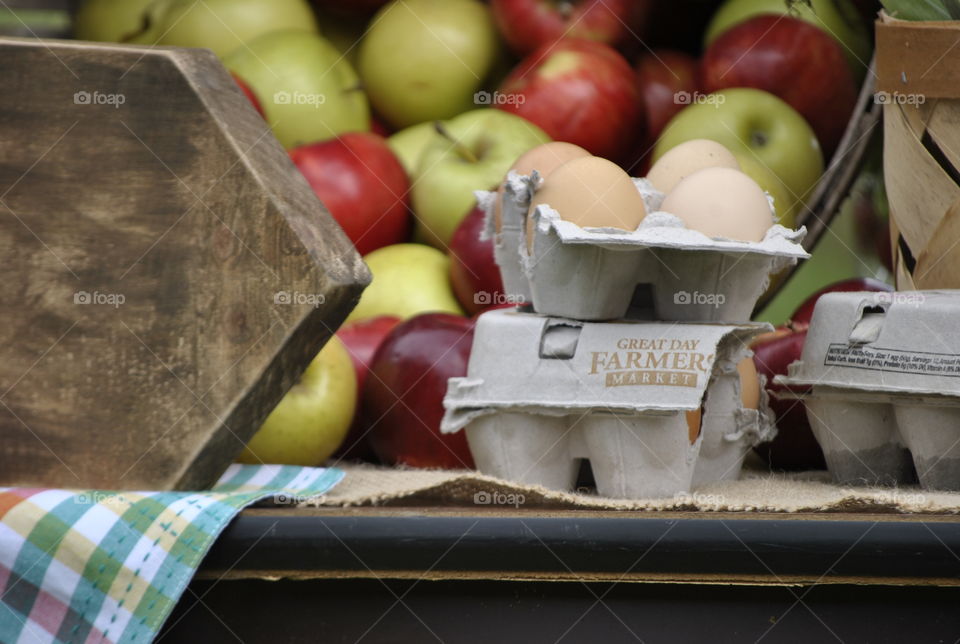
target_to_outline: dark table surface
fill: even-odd
[[[418,507],[336,509],[332,508],[253,508],[242,513],[221,536],[168,623],[161,641],[490,642],[748,641],[955,642],[960,638],[960,517],[951,515],[684,513],[554,511]]]

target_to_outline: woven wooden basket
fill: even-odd
[[[960,22],[906,22],[882,15],[876,26],[877,46],[878,101],[884,105],[884,172],[890,207],[891,240],[897,286],[899,290],[960,288],[960,128]]]

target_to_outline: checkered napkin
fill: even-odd
[[[341,470],[272,465],[256,466],[232,465],[210,492],[111,492],[13,488],[0,488],[0,642],[20,642],[57,643],[107,642],[146,643],[153,639],[218,534],[242,508],[272,495],[282,502],[323,494],[339,482],[344,474]]]

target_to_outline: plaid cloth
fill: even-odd
[[[210,492],[114,492],[11,488],[0,489],[0,641],[7,643],[150,642],[156,635],[216,537],[242,508],[271,495],[280,503],[326,493],[344,477],[341,470],[272,465],[258,466],[232,465]]]

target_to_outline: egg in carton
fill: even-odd
[[[787,377],[777,376],[775,382],[786,385],[794,398],[803,399],[811,427],[823,451],[830,472],[837,483],[851,485],[901,485],[917,481],[925,489],[960,490],[960,327],[955,323],[960,314],[960,291],[918,291],[886,293],[827,293],[818,300],[800,360],[790,365]]]
[[[602,320],[633,318],[684,321],[720,321],[737,322],[749,319],[757,301],[768,286],[770,276],[808,256],[800,244],[806,232],[804,228],[794,231],[773,223],[773,199],[769,199],[770,225],[761,241],[741,241],[709,236],[686,227],[682,219],[661,209],[665,196],[644,179],[633,180],[647,214],[634,230],[582,226],[562,218],[552,204],[539,204],[529,210],[542,181],[537,171],[525,176],[510,172],[505,182],[500,207],[500,230],[496,230],[493,213],[497,208],[497,193],[478,193],[478,200],[488,213],[488,230],[494,241],[495,255],[507,292],[526,298],[537,312],[583,320]]]
[[[756,443],[771,439],[775,431],[761,377],[751,386],[757,389],[756,409],[746,408],[737,366],[750,353],[745,344],[751,336],[771,328],[764,324],[674,324],[642,322],[590,323],[506,309],[486,312],[478,318],[467,376],[449,380],[441,429],[446,433],[464,430],[479,471],[512,481],[562,490],[573,489],[581,459],[589,459],[600,495],[622,498],[646,498],[672,496],[709,482],[737,478],[746,452]]]

